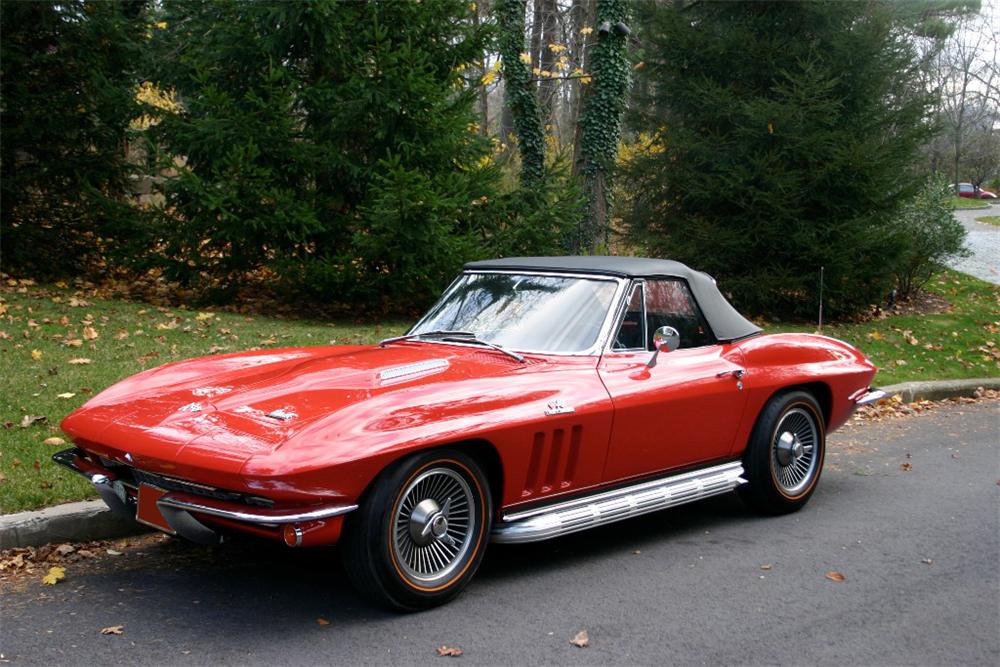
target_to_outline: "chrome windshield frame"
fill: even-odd
[[[585,350],[572,352],[535,350],[520,348],[507,348],[522,354],[550,356],[581,357],[597,357],[601,355],[613,327],[614,319],[621,307],[621,302],[626,286],[631,282],[628,278],[600,274],[529,270],[508,270],[466,270],[459,274],[442,294],[438,301],[443,301],[454,292],[462,278],[469,275],[490,275],[499,274],[571,278],[615,283],[615,291],[603,320],[597,337],[593,345]],[[419,342],[447,345],[454,345],[473,348],[483,349],[482,345],[466,343],[450,340],[437,340],[429,338]],[[410,334],[415,330],[428,318],[431,309],[430,308],[406,333]]]

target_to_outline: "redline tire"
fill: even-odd
[[[805,505],[815,490],[820,477],[825,456],[825,425],[821,409],[813,396],[805,391],[792,390],[780,393],[771,398],[763,408],[752,432],[742,460],[748,483],[740,486],[737,491],[747,504],[760,513],[776,515],[797,511]]]
[[[487,478],[476,460],[458,449],[438,449],[414,454],[389,467],[380,475],[355,512],[348,515],[342,547],[345,567],[352,582],[361,593],[378,603],[400,611],[416,611],[444,604],[460,593],[472,578],[481,563],[489,536],[493,511]]]

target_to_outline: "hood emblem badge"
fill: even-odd
[[[575,407],[564,405],[562,401],[558,399],[556,399],[548,403],[547,408],[544,415],[549,416],[561,414],[571,413],[575,412]]]
[[[265,416],[282,421],[288,421],[293,419],[299,416],[294,412],[289,410],[283,409],[278,409],[270,412]]]
[[[187,404],[178,409],[179,412],[201,412],[203,408],[200,402],[193,402],[188,404]]]
[[[233,390],[233,387],[227,386],[207,386],[203,387],[199,387],[192,390],[192,395],[199,397],[213,397],[227,393]]]

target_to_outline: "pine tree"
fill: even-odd
[[[670,256],[712,273],[743,310],[771,315],[814,316],[818,304],[819,270],[824,266],[827,313],[852,313],[880,300],[889,289],[900,251],[886,224],[919,183],[907,176],[919,147],[931,134],[927,111],[931,100],[921,87],[918,56],[891,4],[874,2],[728,2],[648,5],[644,35],[644,128],[656,131],[665,150],[637,161],[629,176],[637,195],[627,220],[634,240],[659,255]]]
[[[4,269],[39,276],[68,275],[82,270],[127,233],[140,215],[126,201],[130,168],[125,156],[129,123],[142,113],[135,96],[147,32],[146,3],[138,0],[0,2],[2,85],[0,93],[0,122],[3,136],[0,145],[3,258]]]
[[[185,0],[164,3],[166,29],[157,34],[162,66],[157,83],[176,90],[184,112],[165,115],[154,134],[168,164],[182,157],[177,177],[167,181],[162,236],[172,275],[231,293],[249,273],[265,268],[276,269],[287,283],[301,285],[326,301],[419,301],[436,292],[463,260],[480,252],[479,208],[492,197],[496,173],[486,162],[490,144],[475,130],[475,91],[462,76],[481,55],[488,33],[474,25],[467,1],[356,3],[325,1],[305,3],[220,1],[194,3]]]

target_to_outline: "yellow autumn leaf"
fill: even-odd
[[[581,28],[580,33],[583,35],[588,35],[592,33],[593,32],[593,28],[589,26],[584,26],[586,27]]]
[[[44,440],[43,443],[44,445],[53,446],[60,446],[65,444],[65,442],[62,438],[56,437],[51,437]]]
[[[33,360],[38,361],[42,359],[43,357],[43,353],[42,351],[37,349],[33,349],[31,352],[31,357],[32,355]]]
[[[92,360],[88,358],[75,358],[68,360],[67,364],[74,365],[87,365],[92,363]]]
[[[585,85],[589,84],[592,80],[592,78],[589,74],[585,76],[581,76],[579,80],[581,84]]]
[[[155,24],[156,29],[164,30],[168,27],[168,23],[164,21],[160,21]]]
[[[202,321],[210,319],[214,317],[214,313],[210,312],[199,312],[195,317],[196,320]]]
[[[526,52],[522,52],[519,57],[519,58],[522,63],[530,65],[532,60],[530,54]]]
[[[7,308],[6,304],[2,303],[0,303],[0,316],[4,316],[7,312]]]
[[[82,335],[85,340],[93,340],[98,339],[99,335],[96,329],[90,326],[85,326],[82,330]]]
[[[46,585],[56,585],[57,582],[65,578],[65,568],[57,566],[49,567],[48,573],[42,578],[42,583]]]
[[[489,85],[495,81],[496,77],[496,73],[491,70],[481,77],[481,85]]]

